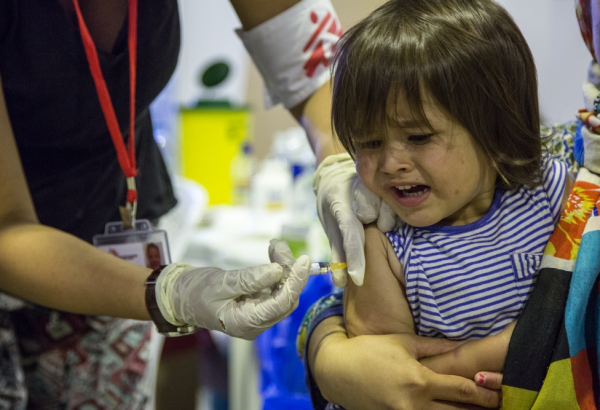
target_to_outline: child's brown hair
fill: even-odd
[[[508,13],[493,0],[391,0],[348,31],[339,42],[334,63],[334,78],[332,122],[341,142],[352,156],[355,151],[354,141],[379,130],[386,124],[388,103],[396,100],[398,95],[404,95],[416,120],[428,124],[422,105],[424,94],[431,96],[450,117],[457,121],[472,135],[499,173],[498,185],[506,189],[513,189],[522,184],[537,186],[541,178],[540,163],[542,152],[536,71],[532,54],[522,34]]]

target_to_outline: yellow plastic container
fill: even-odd
[[[238,152],[243,141],[250,140],[252,126],[250,112],[244,108],[238,109],[222,108],[181,109],[181,164],[183,176],[199,182],[206,188],[209,194],[209,205],[231,204],[232,200],[231,196],[232,188],[230,173],[230,162]]]

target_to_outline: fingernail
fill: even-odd
[[[485,381],[485,377],[481,374],[478,374],[477,377],[477,384],[483,385]]]

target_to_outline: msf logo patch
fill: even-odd
[[[315,11],[310,12],[310,20],[316,27],[313,33],[303,49],[303,53],[310,53],[309,57],[304,66],[305,73],[308,78],[312,78],[319,67],[319,66],[328,67],[330,58],[331,58],[335,44],[343,33],[340,23],[329,11],[325,14],[321,16]]]

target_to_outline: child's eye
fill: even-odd
[[[358,149],[378,149],[382,146],[383,142],[382,140],[367,140],[369,141],[364,141],[357,143]]]
[[[409,135],[408,140],[414,144],[418,145],[422,145],[427,143],[431,140],[432,134],[421,134],[417,135]]]

